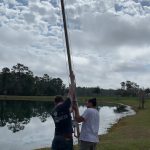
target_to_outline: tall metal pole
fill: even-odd
[[[60,0],[61,2],[61,6],[63,21],[64,28],[65,38],[67,53],[68,61],[69,69],[70,77],[71,85],[72,87],[76,88],[75,77],[73,73],[72,64],[70,51],[69,40],[67,27],[66,18],[65,11],[64,0]],[[75,88],[74,90],[73,96],[72,98],[74,103],[77,107],[77,109],[78,113],[79,113],[77,101],[76,97]],[[79,135],[79,126],[78,124],[76,125],[77,135],[75,135],[78,139]],[[74,114],[73,112],[73,116],[75,116]]]
[[[71,76],[73,72],[72,67],[71,61],[72,63],[71,59],[70,50],[69,42],[68,33],[66,19],[65,11],[64,0],[61,0],[62,15],[63,19],[64,30],[65,36],[66,47],[67,51],[67,56],[68,58],[69,70]]]

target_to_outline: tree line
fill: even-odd
[[[1,72],[0,73],[0,95],[13,95],[28,96],[32,95],[33,96],[47,96],[64,95],[68,92],[68,88],[66,86],[60,78],[53,78],[48,75],[49,74],[44,74],[42,77],[34,76],[33,72],[26,66],[22,64],[18,63],[16,65],[12,66],[12,68],[11,69],[7,67],[2,68]],[[120,82],[121,86],[119,89],[105,89],[98,87],[100,86],[94,87],[77,87],[77,96],[134,96],[138,96],[138,93],[140,89],[140,87],[137,83],[130,81]],[[147,95],[150,94],[150,89],[148,88],[143,90]]]
[[[42,77],[34,76],[33,72],[26,66],[22,64],[18,63],[15,65],[11,67],[13,68],[3,67],[0,73],[0,95],[10,95],[29,96],[48,96],[63,95],[67,94],[68,90],[68,89],[64,83],[63,83],[62,79],[58,78],[53,78],[48,75],[49,74],[44,74]],[[106,92],[107,91],[103,89],[99,89],[101,88],[97,86],[98,87],[77,87],[77,95],[80,96],[96,96],[108,93],[113,93],[112,91]]]
[[[63,83],[62,79],[58,78],[54,78],[50,77],[49,76],[48,74],[44,74],[42,77],[34,76],[33,72],[26,66],[22,64],[18,63],[15,65],[11,67],[13,68],[3,67],[0,73],[0,95],[11,95],[28,96],[32,95],[33,96],[48,96],[63,95],[67,94],[68,90],[68,89],[64,83]],[[97,96],[103,93],[108,93],[101,89],[97,86],[98,87],[77,87],[77,95],[80,96]]]
[[[150,92],[150,88],[143,89],[145,88],[143,87],[144,88],[139,87],[141,86],[139,85],[135,82],[129,81],[130,80],[126,81],[124,83],[124,81],[120,83],[121,87],[121,88],[117,90],[117,95],[124,96],[122,97],[126,96],[130,96],[135,97],[136,96],[140,96],[141,92],[146,95],[149,96]]]
[[[8,67],[4,67],[0,73],[0,95],[10,95],[31,96],[29,95],[36,96],[47,96],[60,95],[64,95],[65,91],[65,85],[61,79],[59,78],[55,78],[49,77],[49,75],[48,74],[44,74],[43,77],[34,76],[32,71],[26,66],[22,64],[18,63],[19,64],[15,65],[10,69]]]

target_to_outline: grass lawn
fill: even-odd
[[[53,101],[54,99],[54,97],[52,96],[10,96],[0,95],[0,100],[18,100],[19,102],[19,100],[34,101]]]
[[[135,109],[137,113],[136,115],[127,117],[120,120],[118,124],[114,125],[110,130],[108,134],[101,136],[100,137],[100,142],[97,147],[97,150],[150,150],[150,100],[147,100],[145,105],[145,109],[143,110],[139,110],[138,107],[138,101],[135,99],[126,98],[118,99],[106,98],[108,99],[102,98],[101,97],[99,101],[111,102],[116,103],[120,103],[127,104],[131,106]],[[45,148],[43,149],[38,149],[41,150],[49,150],[49,148]],[[75,147],[76,150],[79,148]]]
[[[137,109],[138,105],[137,101],[133,100],[120,100],[121,103],[127,104],[133,106],[133,107],[137,112],[138,113],[134,116],[127,117],[120,120],[118,124],[114,125],[110,131],[109,134],[103,135],[105,136],[100,137],[100,141],[101,141],[98,146],[98,150],[100,149],[101,150],[150,150],[150,100],[147,100],[145,105],[145,109],[143,110],[139,110]]]

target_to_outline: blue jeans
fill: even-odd
[[[55,136],[52,143],[52,150],[73,150],[73,139],[66,139],[62,136]]]

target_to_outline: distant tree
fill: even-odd
[[[121,84],[121,90],[120,90],[116,93],[120,93],[121,96],[137,96],[138,94],[139,89],[139,85],[137,83],[127,80],[129,81],[119,83]]]
[[[97,95],[99,95],[101,91],[99,87],[95,87],[93,90],[93,93]]]
[[[43,92],[44,94],[43,90],[43,86],[42,81],[43,83],[42,78],[42,77],[35,76],[34,81],[34,93],[33,91],[34,95],[41,96],[39,95],[44,95]]]
[[[65,93],[65,85],[64,85],[62,80],[59,78],[52,78],[54,79],[50,80],[49,87],[49,91],[52,91],[48,93],[51,95],[57,95],[55,94],[64,95]]]
[[[132,82],[130,81],[126,81],[126,89],[129,90],[132,88]]]
[[[14,84],[12,84],[16,87],[13,90],[15,95],[32,95],[33,91],[34,81],[32,70],[31,72],[28,67],[23,65],[24,64],[17,63],[17,65],[13,66],[11,70],[13,71],[11,72],[13,77]]]
[[[18,63],[15,65],[10,69],[6,67],[2,69],[2,70],[0,73],[0,94],[15,95],[48,95],[52,96],[57,95],[63,95],[65,92],[65,85],[61,79],[59,78],[55,78],[49,77],[49,75],[48,74],[44,74],[43,77],[34,76],[32,71],[26,66],[22,64]]]
[[[21,74],[25,74],[33,76],[33,72],[31,71],[30,71],[28,67],[23,65],[24,64],[17,63],[17,65],[13,66],[11,70],[13,70],[11,71],[20,75]]]
[[[6,67],[2,69],[2,73],[5,74],[6,74],[10,73],[10,69]]]
[[[122,97],[127,96],[128,96],[128,94],[126,90],[122,89],[117,89],[116,91],[116,95],[119,96],[124,96]]]
[[[120,85],[121,83],[121,89],[125,90],[126,84],[125,82],[121,82]]]
[[[144,89],[140,89],[139,92],[139,109],[144,109],[145,99],[145,93]]]
[[[148,89],[145,89],[145,94],[148,96],[150,93],[150,88],[146,88]]]
[[[45,82],[49,82],[50,80],[50,78],[48,74],[44,74],[43,77],[43,81]]]
[[[10,69],[6,67],[2,69],[1,76],[1,93],[6,95],[7,94],[9,90],[9,86],[11,78],[10,73]]]

